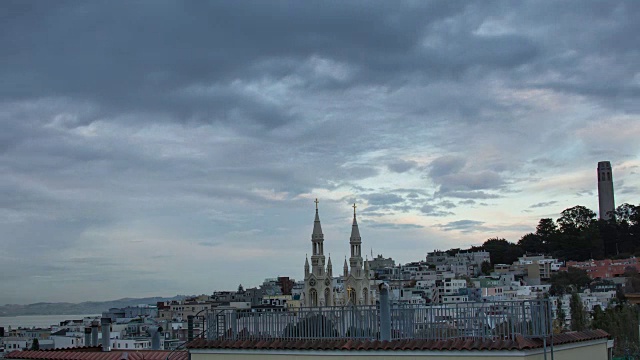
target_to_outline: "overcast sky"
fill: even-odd
[[[364,252],[405,262],[422,260],[428,251],[477,245],[494,236],[514,241],[533,230],[541,217],[557,218],[562,210],[580,204],[597,211],[596,162],[611,160],[615,179],[616,203],[640,204],[640,1],[523,1],[519,2],[335,1],[150,1],[4,1],[0,6],[0,304],[110,299],[154,295],[196,294],[259,285],[265,277],[287,276],[302,279],[305,254],[310,253],[314,211],[313,199],[318,198],[327,254],[339,268],[348,250],[353,201],[357,203]]]

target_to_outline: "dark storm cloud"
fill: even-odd
[[[541,202],[534,204],[530,205],[529,208],[540,208],[545,207],[556,204],[558,202],[556,201],[549,201],[545,202]]]
[[[302,90],[327,84],[327,77],[316,77],[310,60],[319,59],[319,65],[345,65],[345,76],[333,77],[333,86],[352,86],[365,83],[390,84],[417,78],[449,78],[474,67],[509,68],[530,60],[538,52],[533,42],[519,35],[478,36],[471,33],[472,28],[450,29],[443,22],[452,17],[465,17],[472,4],[450,1],[438,3],[417,3],[398,6],[383,2],[372,4],[317,2],[243,5],[239,3],[121,2],[97,3],[63,2],[42,6],[30,2],[5,4],[5,17],[1,29],[3,45],[0,63],[4,80],[0,94],[13,99],[40,97],[71,97],[96,103],[104,113],[140,112],[153,114],[168,113],[177,121],[189,123],[213,122],[254,124],[263,129],[273,129],[301,119],[287,105],[262,99],[247,91],[247,83],[257,79],[282,80],[293,74],[301,80],[294,85]],[[427,33],[439,34],[434,43],[424,40]]]
[[[635,49],[640,48],[640,40],[631,34],[640,32],[640,26],[636,20],[640,12],[640,4],[634,1],[619,1],[614,3],[604,2],[592,2],[584,6],[576,6],[575,10],[566,11],[576,5],[585,5],[581,2],[568,2],[556,7],[549,3],[539,7],[532,3],[528,3],[521,8],[530,16],[518,18],[522,21],[519,27],[527,27],[542,28],[540,20],[544,16],[548,25],[547,35],[560,35],[562,31],[571,31],[580,27],[582,36],[551,36],[546,40],[546,56],[534,64],[537,69],[549,72],[555,69],[559,77],[549,81],[539,81],[540,86],[570,93],[580,94],[600,100],[603,106],[620,106],[637,111],[639,107],[630,100],[639,97],[637,84],[633,85],[633,78],[628,77],[640,55]],[[579,26],[585,22],[589,21],[589,26]],[[606,67],[607,71],[598,71]]]
[[[69,96],[94,101],[110,111],[116,110],[167,111],[177,114],[181,120],[234,121],[234,112],[240,112],[268,128],[281,125],[291,120],[283,107],[262,102],[233,90],[234,81],[259,77],[279,78],[296,71],[306,59],[318,54],[340,62],[354,65],[361,78],[388,78],[398,73],[410,73],[423,67],[418,47],[425,28],[432,22],[463,10],[465,5],[453,2],[405,7],[388,4],[326,3],[307,3],[253,4],[249,6],[238,3],[162,2],[133,2],[94,3],[62,2],[43,5],[33,2],[5,3],[1,28],[3,84],[0,91],[5,97],[22,98],[49,96]]]
[[[436,225],[445,231],[449,231],[456,230],[463,232],[469,232],[476,231],[481,229],[484,222],[480,221],[470,220],[460,220],[451,222],[443,224]]]
[[[458,206],[454,203],[450,201],[445,201],[447,200],[440,202],[438,205],[448,209],[451,209],[456,207]]]
[[[595,194],[593,190],[587,189],[583,189],[585,190],[581,190],[577,192],[576,191],[576,196],[580,197],[585,196],[592,196]]]
[[[430,165],[429,175],[433,178],[436,179],[448,176],[457,173],[462,170],[466,163],[465,159],[459,156],[446,155],[438,158],[432,161]]]
[[[404,201],[403,197],[393,194],[370,194],[365,197],[370,205],[387,205],[396,204]]]
[[[435,195],[440,197],[467,198],[475,199],[480,198],[494,198],[499,196],[495,194],[487,193],[486,190],[495,190],[499,189],[505,184],[500,174],[494,171],[487,170],[477,171],[473,171],[467,168],[467,160],[461,157],[446,155],[433,160],[429,166],[429,176],[439,187]]]
[[[361,196],[367,200],[369,206],[364,211],[367,215],[375,216],[390,215],[402,213],[417,212],[428,216],[439,217],[454,215],[454,213],[448,210],[455,208],[457,205],[451,201],[445,200],[437,202],[432,202],[432,197],[422,190],[402,188],[388,190],[384,193],[374,193]]]
[[[620,187],[617,191],[622,194],[636,194],[640,192],[640,188],[635,186],[623,186],[625,187]]]
[[[483,191],[447,191],[443,192],[438,190],[435,194],[436,197],[442,196],[446,197],[466,199],[496,199],[500,197],[499,195],[493,194],[488,193]]]
[[[454,203],[446,200],[435,203],[431,203],[425,204],[419,208],[420,212],[428,216],[441,217],[453,215],[456,214],[449,210],[458,206]]]
[[[197,244],[208,247],[215,247],[221,244],[219,243],[221,242],[213,241],[203,241]]]
[[[454,215],[454,213],[453,212],[441,210],[437,205],[430,205],[428,204],[421,207],[420,210],[422,213],[428,216],[441,217],[452,215]]]
[[[403,229],[420,229],[424,227],[424,226],[417,224],[406,224],[386,223],[372,222],[372,223],[368,225],[373,228],[390,229],[394,230]]]
[[[598,56],[607,61],[606,55],[617,54],[622,65],[631,66],[639,55],[631,50],[640,46],[634,35],[640,30],[635,19],[640,6],[632,1],[608,6],[580,3],[578,14],[553,11],[550,4],[535,6],[529,2],[509,7],[488,6],[484,3],[448,1],[395,4],[385,3],[293,2],[246,4],[231,2],[143,2],[95,2],[57,2],[44,5],[34,2],[5,3],[1,28],[3,83],[0,93],[13,98],[52,96],[80,97],[103,105],[109,111],[131,109],[146,111],[169,111],[179,115],[180,120],[233,121],[236,111],[268,128],[278,127],[295,119],[285,106],[267,103],[234,91],[231,85],[234,81],[259,77],[280,78],[298,71],[306,59],[316,55],[353,67],[349,82],[387,82],[421,74],[428,77],[455,76],[475,68],[506,69],[529,63],[535,72],[561,69],[566,75],[558,82],[542,82],[543,86],[596,96],[637,97],[637,88],[622,77],[626,72],[609,72],[612,81],[590,81],[589,56]],[[506,27],[522,26],[522,22],[547,31],[538,41],[526,32],[474,34],[486,23],[488,14],[497,12],[504,16]],[[580,14],[596,19],[587,31],[591,36],[579,36],[573,53],[564,57],[556,50],[565,44],[551,34],[581,23]],[[609,85],[596,92],[590,88],[600,83]],[[576,59],[585,63],[574,67]]]
[[[502,186],[504,182],[499,174],[491,171],[479,171],[481,172],[469,173],[459,173],[441,178],[443,190],[447,191],[472,190],[470,191],[485,189],[493,189]]]
[[[408,171],[416,167],[418,164],[414,161],[397,160],[386,165],[390,171],[398,173],[403,173]]]

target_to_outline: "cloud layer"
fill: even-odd
[[[285,275],[300,278],[312,227],[314,198],[319,198],[327,251],[339,259],[347,253],[352,203],[357,202],[364,247],[406,263],[433,249],[477,244],[497,235],[512,240],[534,228],[539,217],[555,217],[566,207],[581,204],[597,210],[594,175],[597,161],[612,160],[618,202],[637,202],[640,128],[640,38],[640,3],[633,1],[599,2],[566,2],[526,1],[518,3],[453,1],[435,2],[219,2],[18,2],[0,3],[0,223],[4,251],[0,255],[0,271],[10,292],[0,293],[0,303],[89,300],[130,296],[209,292],[218,289],[257,285],[265,276]]]

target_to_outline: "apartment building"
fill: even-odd
[[[620,277],[623,275],[627,268],[633,268],[640,271],[640,263],[636,257],[632,257],[624,259],[618,259],[614,260],[610,259],[598,260],[590,260],[581,262],[573,261],[567,261],[566,266],[561,268],[564,272],[570,267],[578,268],[586,271],[590,278],[595,279],[605,279],[609,278]]]
[[[474,252],[466,251],[461,251],[451,255],[445,252],[435,251],[427,254],[426,263],[430,265],[435,265],[437,271],[449,271],[459,276],[468,276],[472,277],[480,275],[482,263],[490,261],[490,254],[485,251],[478,251]]]

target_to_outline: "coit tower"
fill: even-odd
[[[610,161],[599,161],[597,170],[598,176],[598,186],[599,208],[599,218],[603,220],[610,220],[615,209],[614,194],[612,172]]]

